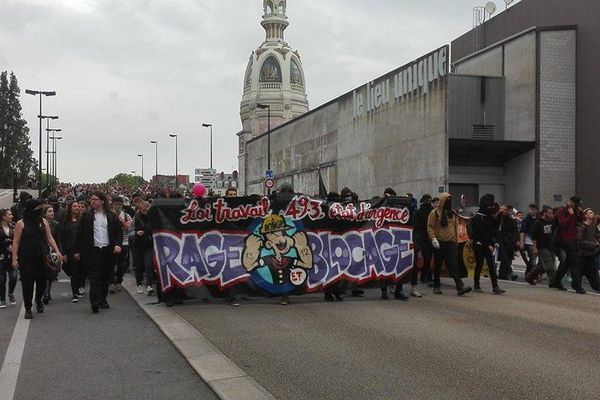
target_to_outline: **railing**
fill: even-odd
[[[260,89],[263,90],[281,90],[281,83],[266,83],[262,82],[264,83],[260,83]]]
[[[303,85],[292,83],[291,86],[292,90],[295,91],[304,93],[304,89]]]

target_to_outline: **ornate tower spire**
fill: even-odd
[[[306,84],[300,54],[289,46],[284,39],[284,31],[289,25],[286,13],[288,0],[263,0],[263,7],[264,13],[261,23],[266,33],[266,39],[251,55],[247,65],[243,83],[243,94],[240,106],[240,115],[243,128],[238,134],[239,140],[239,177],[242,193],[244,189],[246,165],[245,156],[245,142],[266,132],[269,127],[273,129],[282,124],[305,113],[309,110],[309,105],[306,92]],[[277,175],[278,166],[274,164],[273,169]]]
[[[285,42],[284,37],[284,32],[289,24],[287,20],[286,11],[286,0],[264,0],[263,3],[264,12],[263,19],[261,23],[266,32],[266,42],[275,41]]]

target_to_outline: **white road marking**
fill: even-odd
[[[21,362],[26,340],[30,321],[24,319],[25,308],[22,305],[13,333],[11,340],[8,347],[2,368],[0,371],[0,400],[13,400],[14,394],[16,388]]]

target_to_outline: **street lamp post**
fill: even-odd
[[[170,137],[175,138],[175,145],[176,143],[175,150],[175,189],[177,189],[178,185],[178,139],[177,134],[169,134]]]
[[[138,154],[138,158],[139,156],[141,159],[141,177],[143,181],[144,179],[144,158],[143,154]]]
[[[38,115],[38,118],[42,119],[46,119],[47,124],[46,125],[46,138],[47,136],[46,145],[46,168],[47,178],[46,183],[48,186],[49,180],[48,174],[49,168],[49,136],[50,128],[49,123],[50,119],[54,120],[59,118],[58,116],[52,115],[44,116],[46,115]]]
[[[57,183],[57,145],[56,141],[64,139],[60,136],[52,136],[54,137],[49,138],[53,140],[52,152],[53,156],[53,165],[52,167],[53,185],[54,187]]]
[[[271,107],[270,105],[260,104],[260,103],[256,106],[260,109],[267,109],[268,115],[267,139],[267,170],[271,170],[271,147],[270,136],[271,124],[270,117],[271,119],[270,112]]]
[[[46,152],[47,154],[46,161],[47,185],[51,185],[50,186],[52,190],[52,185],[49,184],[50,176],[53,172],[52,163],[49,162],[49,157],[51,153],[49,147],[50,133],[51,131],[54,136],[58,132],[60,132],[63,130],[59,129],[52,129],[48,128],[46,129],[47,133],[47,148]],[[52,153],[54,158],[55,156],[56,155]]]
[[[271,145],[270,136],[271,124],[270,117],[271,119],[270,112],[271,106],[269,105],[261,104],[259,102],[256,106],[260,109],[267,109],[268,115],[267,139],[267,171],[271,171]],[[272,190],[268,187],[267,192],[270,196]]]
[[[40,91],[25,89],[26,94],[35,95],[39,95],[39,115],[38,113],[39,121],[39,133],[38,170],[38,196],[41,195],[42,189],[41,185],[42,171],[42,117],[41,119],[42,113],[42,96],[55,96],[57,92],[53,91]]]
[[[155,184],[158,180],[158,141],[154,140],[150,141],[151,144],[155,144]]]
[[[210,168],[212,171],[213,167],[213,141],[212,128],[212,124],[204,123],[201,126],[210,128]]]

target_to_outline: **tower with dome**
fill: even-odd
[[[298,51],[291,48],[284,38],[284,32],[289,24],[286,13],[288,0],[263,0],[263,9],[264,13],[261,24],[267,34],[263,43],[250,55],[243,82],[243,94],[240,109],[242,131],[238,133],[239,141],[239,159],[240,187],[244,190],[246,165],[245,152],[245,145],[247,141],[264,133],[268,130],[269,122],[272,129],[307,112],[309,107],[306,91],[306,84],[301,59]],[[270,107],[266,108],[257,107],[258,104]],[[261,168],[266,169],[266,164]]]

